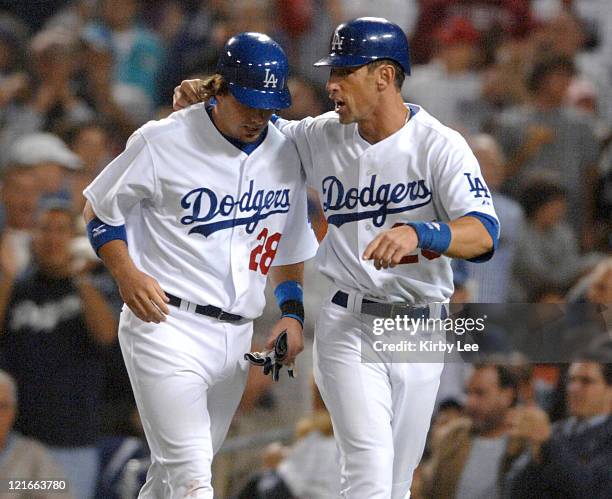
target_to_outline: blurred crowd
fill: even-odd
[[[133,131],[147,121],[171,114],[172,89],[183,79],[212,74],[219,49],[229,36],[240,31],[264,31],[281,43],[290,57],[293,104],[282,116],[293,120],[329,111],[324,84],[328,74],[311,63],[328,50],[329,35],[338,22],[365,15],[383,16],[401,25],[410,36],[413,68],[403,87],[404,96],[465,136],[479,161],[489,190],[474,184],[475,194],[493,198],[503,231],[495,257],[484,265],[457,263],[455,302],[496,303],[612,303],[612,13],[608,0],[376,0],[303,0],[57,0],[22,2],[0,0],[0,415],[0,477],[68,478],[72,486],[66,497],[132,497],[142,479],[148,453],[116,338],[118,316],[122,303],[113,282],[88,245],[80,215],[84,202],[81,191],[122,148]],[[528,359],[455,368],[444,378],[426,457],[415,478],[413,498],[536,498],[609,497],[612,446],[610,348],[604,343],[571,365],[531,365]],[[238,449],[218,456],[215,477],[219,497],[331,497],[339,489],[339,466],[329,417],[309,378],[312,325],[326,286],[322,279],[309,270],[306,283],[307,347],[299,362],[300,379],[273,385],[254,371],[230,434]],[[327,230],[317,198],[311,196],[309,209],[319,239]],[[255,342],[261,342],[277,313],[271,304],[256,326]],[[287,428],[280,445],[239,440]]]

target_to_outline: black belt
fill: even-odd
[[[242,316],[225,312],[221,308],[210,305],[200,305],[196,304],[194,313],[209,316],[221,321],[228,322],[238,322],[244,319]],[[182,299],[166,292],[166,295],[169,299],[169,304],[176,307],[180,307]]]
[[[399,316],[405,316],[416,319],[420,318],[427,319],[430,317],[430,310],[428,306],[418,307],[402,303],[381,303],[363,298],[361,306],[361,313],[380,317],[391,318]],[[335,304],[344,308],[348,308],[348,300],[349,296],[345,291],[336,292],[331,301]],[[446,315],[446,307],[442,305],[441,313],[443,319]]]

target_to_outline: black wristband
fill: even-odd
[[[303,329],[305,316],[304,311],[304,307],[302,302],[295,300],[286,300],[280,307],[281,313],[281,317],[290,317],[295,319],[299,321]]]

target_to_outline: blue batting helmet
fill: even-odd
[[[279,109],[288,107],[292,104],[290,94],[287,87],[288,67],[287,57],[279,44],[265,34],[253,32],[246,32],[234,36],[227,41],[217,62],[217,73],[221,74],[228,84],[231,94],[239,101],[247,106],[262,109]]]
[[[383,18],[369,17],[362,17],[340,24],[335,30],[332,36],[330,54],[316,62],[315,66],[349,67],[360,66],[379,59],[389,59],[398,63],[408,76],[410,71],[409,47],[407,37],[399,26]]]

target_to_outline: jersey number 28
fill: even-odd
[[[263,275],[267,275],[267,274],[276,254],[279,242],[281,237],[281,233],[274,233],[268,237],[268,229],[264,228],[258,235],[256,239],[261,242],[252,251],[250,255],[249,269],[256,272],[259,268]]]

